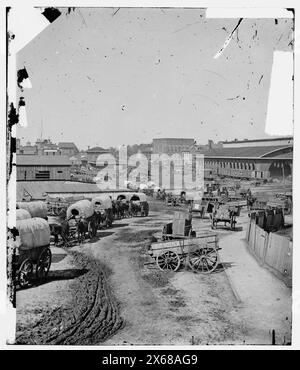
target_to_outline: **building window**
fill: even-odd
[[[63,171],[62,170],[58,170],[57,173],[63,173]]]
[[[35,178],[38,179],[50,179],[50,171],[37,171],[35,175]]]

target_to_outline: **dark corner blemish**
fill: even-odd
[[[23,81],[23,80],[28,78],[29,76],[27,71],[25,67],[23,69],[19,69],[17,72],[17,84],[19,88],[23,91],[23,86],[22,88],[21,84]]]
[[[13,103],[12,104],[11,102],[10,107],[8,114],[7,131],[8,129],[7,136],[7,141],[8,139],[7,145],[9,153],[8,174],[8,180],[10,176],[12,171],[12,165],[13,155],[16,151],[16,138],[13,138],[11,135],[12,126],[18,123],[19,121],[19,116]]]
[[[295,17],[295,8],[286,8],[286,10],[292,12],[294,17]]]
[[[61,14],[60,10],[56,9],[58,8],[51,7],[47,7],[42,13],[50,23],[54,22]]]

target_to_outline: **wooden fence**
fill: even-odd
[[[270,232],[269,234],[256,224],[256,220],[249,218],[246,233],[246,239],[248,243],[248,248],[262,266],[266,266],[279,278],[284,281],[287,286],[292,287],[292,242],[289,237]]]

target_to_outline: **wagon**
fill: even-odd
[[[161,241],[152,243],[147,253],[154,259],[157,266],[161,270],[177,271],[182,264],[188,265],[194,272],[199,272],[204,274],[208,274],[214,271],[218,267],[219,259],[218,250],[219,250],[217,234],[209,233],[204,233],[196,237],[178,237],[174,240]]]
[[[114,219],[112,201],[111,197],[107,195],[99,195],[101,196],[94,197],[91,202],[95,213],[96,221],[96,231],[102,222],[107,227],[111,227]]]
[[[195,199],[192,204],[192,213],[194,213],[199,214],[201,218],[204,218],[206,212],[208,212],[210,202],[206,200],[200,199]]]
[[[83,219],[86,224],[87,224],[87,228],[86,230],[88,234],[88,235],[91,239],[95,234],[95,218],[94,211],[92,203],[89,200],[85,199],[76,202],[67,208],[67,220],[70,221],[70,219]],[[78,231],[78,238],[80,233]],[[78,221],[77,223],[77,229],[78,227]]]
[[[47,219],[47,211],[48,211],[46,203],[42,201],[30,201],[26,202],[17,202],[17,209],[22,209],[28,211],[32,218],[33,217],[37,217],[45,219]]]
[[[22,289],[29,286],[34,277],[39,281],[45,280],[50,269],[52,256],[50,248],[50,229],[47,221],[41,218],[36,217],[34,218],[17,220],[16,225],[20,240],[19,246],[16,258],[16,270],[17,282]]]
[[[165,240],[170,240],[178,238],[187,237],[194,237],[196,236],[196,232],[192,229],[192,215],[186,212],[175,212],[173,220],[174,221],[165,225],[164,226],[162,232],[162,239]]]
[[[240,214],[241,205],[234,205],[226,204],[224,205],[216,205],[211,215],[211,227],[212,229],[216,229],[219,222],[223,222],[225,227],[229,222],[230,228],[231,230],[235,229],[236,223],[237,223],[236,219]]]
[[[132,207],[131,207],[134,214],[135,216],[139,211],[141,214],[141,216],[148,216],[149,214],[149,205],[148,203],[146,194],[142,193],[134,193],[130,198],[130,202],[132,203]]]

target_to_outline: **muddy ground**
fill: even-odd
[[[78,245],[68,249],[52,248],[54,258],[48,281],[41,285],[17,292],[17,344],[90,344],[113,345],[149,345],[174,344],[178,345],[217,344],[248,344],[257,343],[253,329],[249,324],[245,312],[241,313],[241,308],[222,265],[213,273],[209,275],[194,274],[188,267],[184,266],[177,272],[163,272],[158,269],[146,252],[152,236],[160,237],[163,224],[172,220],[173,210],[153,200],[150,204],[150,216],[144,218],[138,217],[115,221],[112,229],[100,230],[95,240],[88,240],[82,245]],[[210,220],[195,218],[192,225],[196,231],[210,230]],[[221,240],[231,231],[220,228],[217,232]],[[263,344],[270,344],[269,337],[264,338]]]

